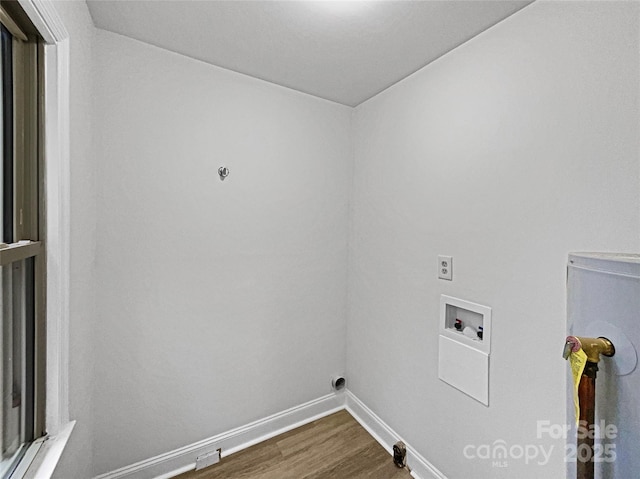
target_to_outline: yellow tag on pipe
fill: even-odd
[[[587,356],[581,347],[577,352],[572,352],[569,357],[571,367],[574,386],[574,401],[576,420],[576,426],[579,422],[579,402],[578,391],[579,385],[587,360]]]

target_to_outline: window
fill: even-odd
[[[0,382],[1,413],[0,418],[0,478],[5,479],[11,476],[33,440],[44,435],[44,354],[45,270],[43,232],[43,169],[41,165],[39,115],[41,94],[39,77],[41,72],[42,52],[33,26],[28,21],[16,2],[2,2],[0,8],[0,109],[0,210],[3,218],[0,224],[0,313],[2,320],[0,339],[2,374]]]

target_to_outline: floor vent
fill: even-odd
[[[196,462],[196,466],[195,470],[200,470],[215,464],[219,462],[221,457],[221,449],[217,449],[217,450],[209,452],[197,457]]]

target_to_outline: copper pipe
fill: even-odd
[[[587,361],[583,374],[582,374],[578,388],[579,408],[579,419],[577,445],[576,453],[577,465],[577,479],[594,479],[594,464],[593,460],[594,448],[594,438],[590,431],[593,426],[595,419],[596,376],[598,368],[596,363]]]
[[[577,466],[577,479],[594,479],[594,437],[592,430],[594,426],[595,416],[596,379],[598,368],[597,364],[601,355],[610,357],[615,355],[615,347],[609,339],[603,337],[593,338],[589,337],[567,336],[563,356],[566,360],[573,354],[582,349],[586,358],[586,363],[578,385],[579,419],[577,434],[576,460]]]

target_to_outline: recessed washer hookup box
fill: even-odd
[[[440,320],[438,377],[457,389],[484,404],[488,406],[489,364],[489,360],[491,340],[491,308],[475,303],[450,296],[442,295],[440,305]]]

